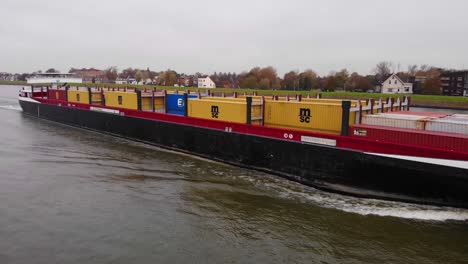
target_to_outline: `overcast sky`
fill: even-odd
[[[179,72],[192,73],[196,72],[211,73],[215,71],[230,72],[240,72],[256,66],[274,66],[281,75],[290,70],[312,69],[322,75],[345,67],[363,74],[370,73],[378,61],[387,60],[401,65],[400,70],[406,69],[408,64],[426,64],[450,68],[468,68],[468,0],[395,0],[391,1],[363,0],[238,0],[234,1],[212,0],[185,1],[179,0],[134,0],[130,1],[108,0],[0,0],[0,72],[30,72],[51,67],[67,72],[70,67],[89,67],[104,68],[108,66],[149,68],[158,71],[170,68]]]

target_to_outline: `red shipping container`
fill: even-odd
[[[388,142],[407,145],[420,146],[428,147],[453,151],[459,151],[468,153],[468,135],[439,132],[425,131],[409,129],[388,127],[367,125],[355,125],[350,128],[350,135],[353,137],[364,137],[368,139],[384,142]]]
[[[53,89],[49,89],[48,92],[48,99],[55,100],[67,101],[66,100],[66,91],[64,90]]]

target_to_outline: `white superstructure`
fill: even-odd
[[[42,73],[34,75],[28,78],[27,79],[27,83],[30,84],[39,84],[44,83],[42,84],[51,83],[82,83],[82,78],[77,77],[73,74],[67,73]]]

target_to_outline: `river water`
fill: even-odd
[[[18,87],[4,86],[0,88],[0,205],[0,263],[257,263],[466,263],[468,259],[468,210],[417,205],[361,199],[322,192],[270,175],[162,150],[151,146],[42,120],[22,114],[16,98]]]

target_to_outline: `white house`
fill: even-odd
[[[127,80],[125,79],[121,79],[119,78],[115,80],[115,83],[118,84],[127,84]]]
[[[401,80],[396,74],[392,74],[382,83],[381,92],[385,94],[412,94],[413,92],[413,84],[411,83],[406,83]]]
[[[209,76],[203,76],[198,78],[198,88],[216,88],[216,84],[213,82]]]

